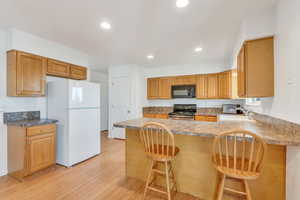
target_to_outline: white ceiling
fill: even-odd
[[[0,26],[16,28],[63,44],[83,51],[94,57],[93,62],[100,67],[106,67],[113,64],[123,64],[127,63],[134,64],[172,65],[185,64],[199,64],[205,62],[213,62],[228,65],[235,41],[243,18],[260,11],[273,5],[275,0],[191,0],[188,7],[180,9],[175,7],[176,0],[21,0],[1,0],[0,7]],[[103,31],[99,28],[99,24],[103,19],[111,21],[112,31]],[[197,55],[193,49],[198,46],[203,47],[203,51]],[[151,61],[147,60],[146,55],[152,52],[156,58]]]

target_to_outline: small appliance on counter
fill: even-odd
[[[223,114],[243,114],[242,110],[241,109],[241,105],[237,104],[223,104],[222,106]]]
[[[174,104],[173,110],[174,111],[168,114],[168,115],[170,119],[175,119],[190,120],[194,120],[195,113],[197,112],[197,105],[195,104]]]

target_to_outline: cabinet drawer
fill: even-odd
[[[156,118],[156,114],[143,113],[145,114],[142,115],[146,118]]]
[[[210,115],[212,116],[200,115],[196,115],[195,118],[195,120],[200,121],[213,122],[217,122],[218,121],[218,117],[216,116]]]
[[[73,65],[71,65],[70,72],[70,78],[80,80],[86,80],[87,78],[87,69],[84,67],[77,66]]]
[[[168,119],[168,114],[156,114],[156,118],[164,119]]]
[[[56,125],[54,124],[50,124],[48,125],[36,126],[28,128],[27,129],[27,136],[32,136],[41,134],[50,133],[56,132]]]

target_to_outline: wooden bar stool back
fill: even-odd
[[[174,188],[177,192],[176,184],[171,162],[179,152],[179,148],[175,146],[174,135],[169,129],[169,128],[162,124],[154,122],[150,122],[144,124],[140,131],[140,138],[143,144],[145,152],[147,157],[151,159],[151,166],[146,183],[144,194],[144,198],[145,198],[148,190],[159,192],[167,195],[169,200],[171,200],[171,192]],[[165,176],[166,180],[166,191],[161,190],[155,187],[154,184],[157,174]],[[157,168],[159,163],[164,165],[165,170],[160,170]],[[172,187],[170,186],[172,181]]]
[[[255,134],[248,131],[242,130],[235,130],[237,131],[225,132],[219,135],[214,139],[213,146],[213,162],[214,166],[222,175],[221,181],[219,187],[217,198],[219,200],[221,200],[223,196],[224,190],[228,192],[233,193],[244,196],[249,200],[252,200],[247,180],[253,180],[258,178],[261,172],[263,161],[267,150],[267,146],[263,139]],[[226,178],[234,179],[242,182],[244,186],[245,190],[241,191],[231,188],[225,186]]]

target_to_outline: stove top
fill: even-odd
[[[169,118],[175,119],[194,119],[194,116],[197,110],[196,105],[197,104],[175,104],[173,110],[173,112],[169,113]]]

